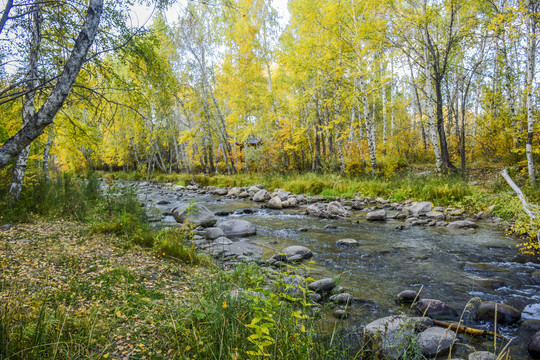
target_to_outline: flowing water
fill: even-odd
[[[400,231],[395,228],[404,221],[369,222],[365,220],[365,212],[357,211],[347,220],[325,220],[304,215],[301,209],[274,210],[261,208],[260,204],[251,201],[185,192],[180,197],[175,193],[158,186],[143,189],[139,196],[151,199],[149,205],[164,213],[178,206],[188,206],[193,199],[215,212],[224,211],[233,213],[247,208],[254,210],[252,214],[232,214],[226,217],[220,217],[218,221],[234,218],[240,218],[251,222],[257,226],[257,235],[246,239],[234,239],[259,245],[264,259],[291,245],[301,245],[310,248],[314,254],[311,274],[312,278],[339,277],[341,286],[345,287],[354,297],[366,300],[366,305],[354,310],[352,318],[347,321],[353,327],[389,314],[401,311],[394,301],[396,294],[406,289],[421,290],[421,297],[442,300],[460,312],[472,298],[501,302],[523,310],[523,318],[540,320],[540,286],[533,284],[530,278],[531,272],[540,270],[540,263],[519,254],[516,247],[519,241],[506,235],[500,228],[482,222],[474,234],[468,231],[451,231],[445,228],[425,227],[410,227]],[[499,332],[513,339],[511,349],[512,358],[523,359],[527,358],[526,346],[534,331],[517,325],[497,327]],[[354,238],[361,244],[353,248],[342,248],[335,245],[336,241],[345,238]],[[163,216],[161,223],[165,225],[174,223],[172,216]],[[474,323],[474,327],[488,329],[493,325]],[[171,202],[165,205],[154,205],[161,199]],[[335,229],[325,229],[326,224]]]

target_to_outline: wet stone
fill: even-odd
[[[531,274],[531,279],[534,284],[539,285],[540,285],[540,271],[536,271]]]
[[[476,351],[478,352],[471,353],[468,358],[468,360],[497,360],[498,358],[496,355],[490,352],[486,351]]]
[[[440,355],[444,355],[447,354],[454,341],[455,337],[455,333],[453,331],[440,327],[430,327],[418,335],[417,344],[422,353],[425,357],[430,358]]]
[[[401,292],[396,296],[396,301],[399,303],[412,303],[415,299],[417,296],[417,292],[413,290],[405,290]]]
[[[457,311],[449,306],[443,302],[439,300],[433,299],[422,299],[417,301],[415,305],[415,309],[418,314],[422,316],[427,316],[431,318],[440,319],[456,319],[458,315]]]
[[[540,359],[540,331],[539,331],[535,333],[535,334],[532,338],[528,346],[528,351],[532,359],[536,359],[534,360]]]
[[[333,295],[328,299],[331,301],[337,304],[347,305],[351,303],[353,300],[353,296],[348,293],[342,293],[334,295]]]
[[[343,320],[348,318],[349,316],[348,312],[346,310],[342,309],[337,309],[332,312],[333,316],[337,319]]]
[[[346,238],[348,239],[341,239],[336,242],[336,246],[343,247],[352,247],[357,246],[359,245],[358,240]]]
[[[478,309],[477,316],[478,320],[494,322],[496,313],[496,322],[503,324],[511,324],[516,323],[520,320],[521,316],[521,312],[515,308],[511,306],[490,301],[482,303]]]
[[[309,290],[316,291],[314,292],[321,293],[328,293],[332,291],[332,290],[335,286],[335,284],[332,278],[324,278],[313,282],[308,285]]]

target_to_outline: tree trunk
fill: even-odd
[[[361,95],[364,114],[364,118],[366,129],[371,168],[372,175],[376,174],[378,166],[376,156],[376,148],[375,129],[375,125],[373,120],[371,117],[369,103],[366,91],[365,82],[362,76],[358,78],[359,82]]]
[[[442,168],[443,173],[446,173],[448,169],[455,169],[455,166],[451,163],[449,154],[447,141],[444,126],[443,102],[442,87],[442,79],[437,75],[434,82],[435,84],[436,99],[437,125],[437,130],[439,138],[440,152],[441,156]]]
[[[436,167],[438,172],[440,172],[442,167],[441,153],[440,152],[439,143],[435,126],[435,118],[433,106],[432,94],[431,73],[427,45],[424,45],[425,80],[426,82],[425,86],[426,100],[426,112],[427,110],[429,128],[430,138],[432,145],[436,161]],[[424,34],[425,38],[427,36]]]
[[[9,13],[11,10],[14,4],[13,5],[13,0],[8,0],[6,3],[0,19],[0,34],[1,34],[7,21],[9,17]]]
[[[43,160],[42,169],[45,180],[50,180],[49,164],[50,158],[50,150],[52,146],[54,134],[54,131],[52,125],[49,129],[47,142],[44,149],[43,156]]]
[[[527,100],[527,135],[526,154],[528,167],[529,181],[533,184],[535,184],[536,180],[532,148],[534,125],[533,102],[533,83],[535,64],[536,40],[536,22],[533,15],[534,13],[534,1],[530,0],[528,2],[529,9],[528,30],[527,59],[527,82],[526,86]]]
[[[32,121],[35,114],[35,93],[34,89],[37,76],[37,71],[41,37],[41,27],[42,19],[40,6],[37,0],[32,5],[30,18],[31,26],[31,32],[30,49],[28,61],[28,72],[27,76],[26,87],[29,92],[25,95],[23,107],[23,128]],[[26,145],[18,155],[14,170],[13,177],[10,189],[10,197],[13,202],[17,202],[20,197],[25,176],[30,148],[30,145]]]
[[[0,148],[0,168],[4,167],[14,158],[27,146],[44,132],[45,128],[53,122],[55,116],[62,106],[67,98],[83,64],[84,64],[88,52],[97,32],[103,8],[103,0],[91,0],[88,8],[84,24],[76,40],[71,54],[58,80],[51,93],[39,110],[25,126],[18,132],[4,143]]]

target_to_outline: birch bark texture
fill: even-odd
[[[89,50],[95,38],[99,25],[103,9],[104,0],[91,0],[87,9],[86,17],[83,25],[75,42],[74,47],[58,80],[51,93],[40,108],[30,120],[23,128],[5,142],[0,148],[0,168],[4,167],[22,151],[25,147],[29,145],[44,132],[45,129],[53,122],[56,115],[63,105],[85,61]]]
[[[30,22],[31,36],[28,60],[28,72],[26,76],[26,87],[27,93],[24,98],[23,111],[23,127],[30,123],[35,114],[35,85],[38,74],[38,63],[41,39],[41,28],[42,18],[39,0],[35,0],[31,8],[31,13],[29,14]],[[24,181],[30,149],[30,145],[26,145],[18,155],[14,170],[13,177],[9,192],[11,201],[16,202],[20,199],[22,188]]]
[[[528,0],[527,3],[528,13],[527,32],[528,36],[527,53],[527,81],[526,85],[527,111],[527,133],[526,154],[528,169],[529,180],[532,184],[536,184],[536,176],[532,148],[534,129],[534,119],[533,108],[534,104],[533,97],[533,85],[535,67],[536,49],[536,38],[537,22],[535,18],[535,14],[538,7],[538,0]]]

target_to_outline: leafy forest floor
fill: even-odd
[[[189,348],[180,341],[185,335],[174,330],[174,313],[178,308],[187,309],[198,299],[201,284],[206,283],[211,275],[207,269],[179,263],[138,248],[125,249],[118,238],[110,235],[88,235],[88,226],[80,223],[57,221],[18,225],[2,233],[1,251],[2,265],[2,287],[0,292],[2,307],[2,340],[8,352],[5,358],[64,358],[74,354],[88,358],[151,358],[178,350],[178,346],[182,345],[180,353],[188,352]],[[22,340],[16,332],[21,332]]]

